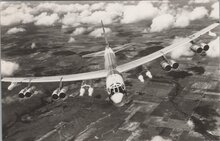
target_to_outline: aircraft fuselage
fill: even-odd
[[[126,90],[123,78],[121,74],[116,70],[117,64],[115,54],[111,48],[110,47],[106,47],[104,56],[105,62],[105,69],[108,70],[108,74],[106,78],[106,86],[109,97],[112,102],[117,106],[122,106],[123,104],[123,100],[126,93]]]

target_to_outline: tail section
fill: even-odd
[[[104,25],[102,21],[101,19],[101,21],[102,27],[105,40],[107,46],[106,46],[108,49],[109,45],[109,41],[108,43],[107,37],[105,32]]]

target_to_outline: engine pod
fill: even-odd
[[[161,61],[160,65],[161,65],[162,68],[166,71],[170,71],[172,68],[170,64],[165,61]]]

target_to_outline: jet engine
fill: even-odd
[[[204,43],[201,43],[201,47],[204,51],[208,51],[209,49],[209,45]]]
[[[174,69],[178,69],[179,65],[179,63],[177,63],[177,62],[173,60],[169,60],[169,62],[170,66]]]
[[[59,92],[59,88],[55,89],[57,90],[54,90],[52,94],[52,98],[56,100],[57,99],[59,98],[59,94],[58,96]]]
[[[59,98],[65,98],[66,96],[66,92],[68,91],[68,87],[66,87],[68,86],[64,87],[60,90],[59,95],[58,93]]]
[[[163,62],[162,60],[160,64],[162,68],[166,71],[170,71],[172,68],[172,67],[167,61],[163,60]]]
[[[203,49],[203,48],[195,44],[193,44],[190,48],[193,52],[200,53],[202,53]]]
[[[88,91],[88,95],[91,96],[92,96],[93,92],[94,92],[94,88],[93,88],[90,86],[89,85]]]
[[[80,95],[78,96],[83,96],[85,93],[85,89],[86,88],[82,87],[80,89]]]
[[[25,97],[25,93],[28,88],[29,87],[26,87],[20,91],[18,95],[19,98],[24,98]]]
[[[30,97],[34,92],[36,88],[35,86],[32,86],[26,90],[24,96],[26,97]]]

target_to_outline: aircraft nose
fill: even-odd
[[[122,93],[116,93],[111,96],[111,100],[116,104],[120,103],[122,101],[123,95]]]
[[[110,99],[111,99],[115,106],[120,107],[124,105],[123,98],[124,98],[124,94],[122,93],[114,93],[116,94],[112,95]]]

